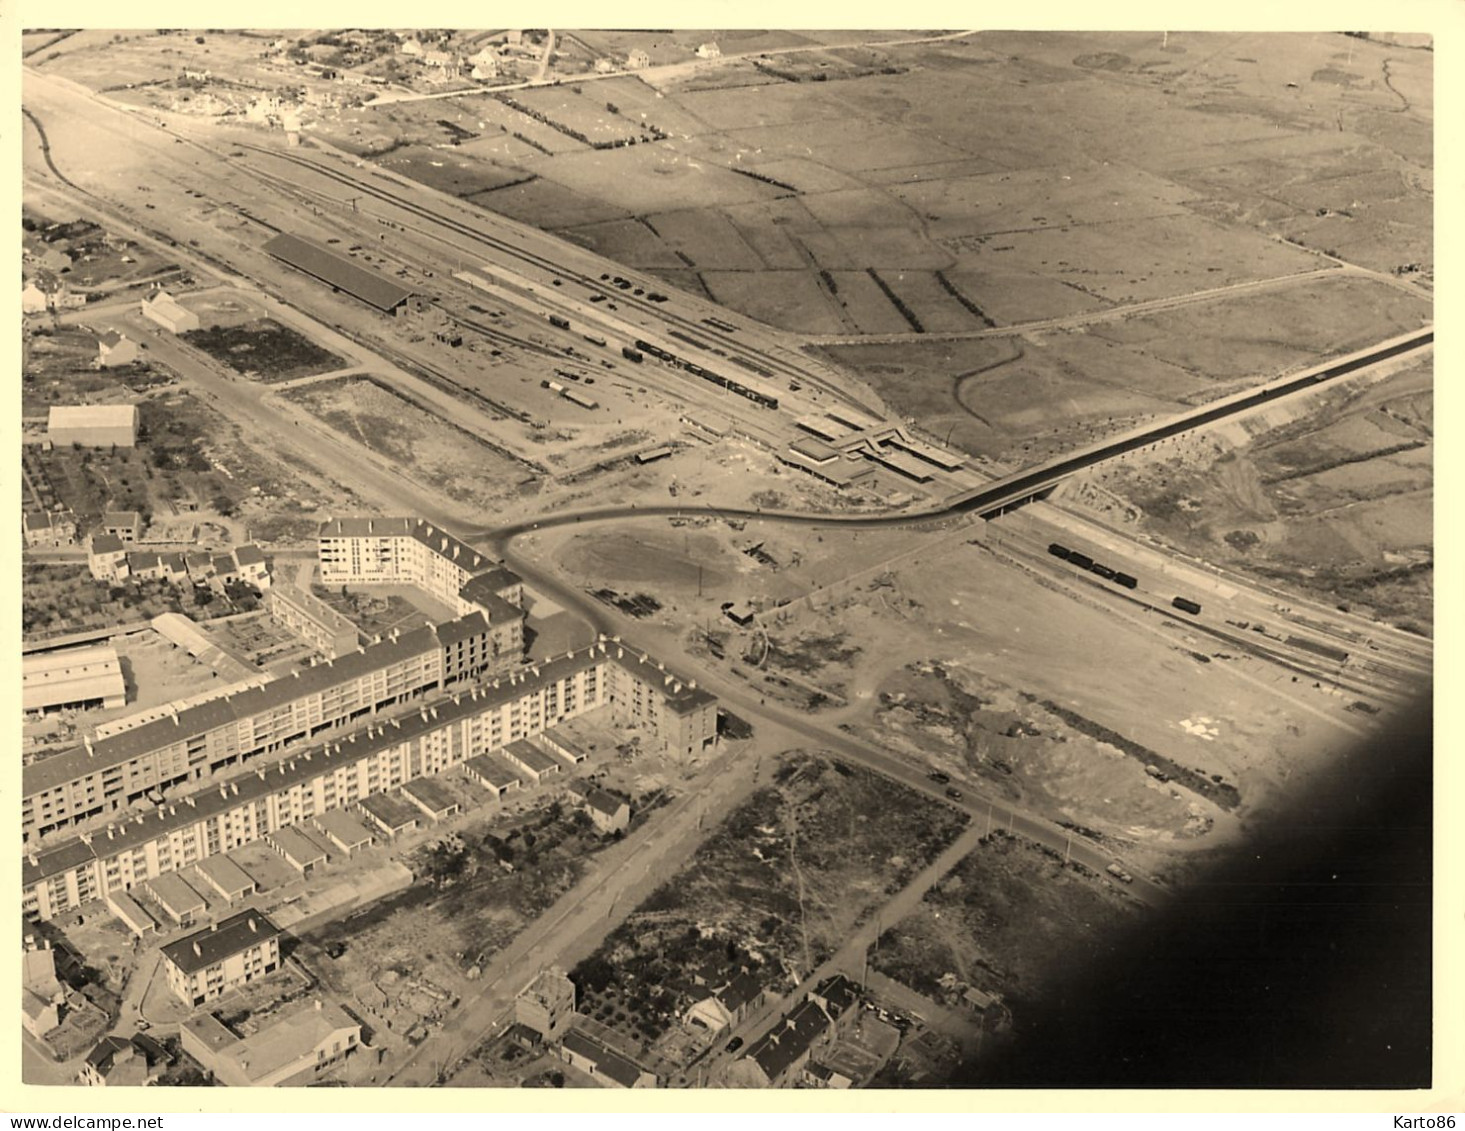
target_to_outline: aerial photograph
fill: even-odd
[[[572,1089],[1430,1088],[1433,1077],[1434,38],[1419,32],[543,29],[33,29],[20,36],[21,833],[23,1083],[77,1087]]]

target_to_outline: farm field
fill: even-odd
[[[1411,263],[1431,271],[1430,60],[1426,52],[1337,35],[1229,34],[1047,33],[984,33],[937,44],[849,49],[709,62],[695,67],[525,94],[521,102],[593,140],[624,122],[665,131],[667,139],[596,153],[558,132],[556,141],[523,131],[547,148],[530,159],[536,182],[474,199],[530,223],[566,234],[613,218],[647,218],[659,233],[669,210],[678,213],[659,242],[672,257],[685,254],[712,295],[743,313],[806,333],[884,333],[892,323],[864,285],[848,277],[850,317],[835,321],[824,302],[809,301],[818,273],[874,270],[891,284],[927,329],[961,328],[969,312],[929,275],[939,270],[986,318],[1003,325],[1308,271],[1327,264],[1323,251],[1380,271]],[[584,33],[613,54],[639,40],[656,62],[686,59],[696,33]],[[651,269],[670,261],[639,235],[626,260]],[[1106,137],[1104,153],[1073,148],[1074,134]],[[414,112],[392,107],[379,117],[405,123]],[[756,282],[729,278],[747,270]]]
[[[1433,633],[1433,365],[1426,361],[1374,382],[1333,389],[1291,411],[1268,414],[1234,424],[1216,435],[1198,437],[1167,456],[1090,474],[1074,489],[1077,502],[1102,507],[1100,491],[1138,508],[1123,520],[1203,557],[1425,635]]]

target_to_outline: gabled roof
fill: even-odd
[[[840,972],[828,978],[813,991],[813,995],[823,999],[834,1013],[842,1014],[859,1001],[859,991],[856,985]]]
[[[779,1019],[771,1029],[749,1047],[744,1055],[757,1063],[769,1081],[776,1080],[796,1061],[807,1052],[814,1042],[830,1025],[829,1018],[818,1004],[809,999],[798,1005],[787,1017]]]
[[[283,932],[263,913],[253,910],[245,910],[204,930],[194,933],[160,948],[164,956],[185,973],[191,974],[220,962],[251,947],[281,936]]]
[[[628,808],[628,804],[619,798],[614,796],[602,789],[594,788],[586,794],[585,801],[588,806],[610,817],[616,816],[622,808]]]
[[[102,523],[103,527],[124,526],[137,526],[141,520],[139,512],[132,511],[126,512],[117,512],[109,511],[102,514]]]
[[[625,1056],[578,1030],[573,1030],[564,1037],[562,1043],[565,1048],[591,1062],[599,1073],[626,1088],[634,1087],[644,1070]]]
[[[742,971],[715,995],[720,1003],[731,1012],[739,1009],[756,999],[762,991],[762,986],[757,978],[747,971]]]
[[[233,553],[235,562],[241,566],[249,564],[264,564],[266,560],[264,554],[259,547],[253,544],[246,544],[235,549]]]
[[[94,555],[117,553],[123,551],[126,547],[115,534],[104,534],[93,535],[90,545],[90,552]]]

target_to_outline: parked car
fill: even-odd
[[[945,792],[947,797],[952,800],[961,800],[963,796],[962,792],[958,789],[954,787],[948,787]]]
[[[950,778],[948,774],[940,771],[932,771],[927,775],[930,780],[938,783],[945,784],[950,782]]]

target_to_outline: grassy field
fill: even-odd
[[[369,379],[344,378],[291,389],[287,395],[338,432],[402,466],[412,468],[416,477],[462,501],[486,501],[503,498],[523,476],[521,465],[491,449],[478,438]]]

